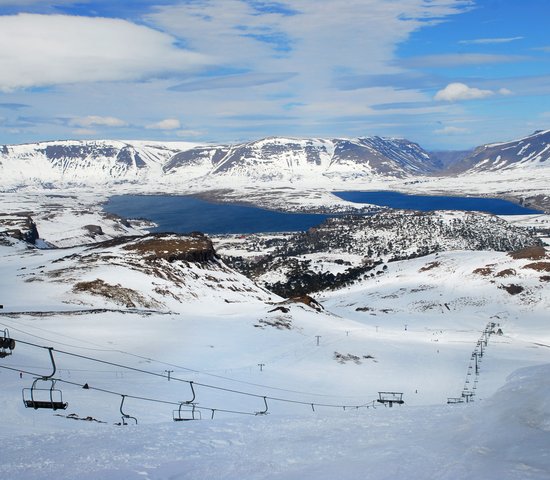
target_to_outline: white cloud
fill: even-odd
[[[522,36],[518,36],[514,37],[492,38],[483,38],[468,40],[462,40],[458,42],[461,44],[499,44],[506,43],[521,40],[525,37]]]
[[[487,98],[496,94],[504,96],[513,95],[512,91],[506,88],[501,88],[495,91],[487,89],[481,89],[469,86],[463,83],[457,82],[448,84],[444,89],[438,91],[434,97],[435,100],[441,101],[454,102],[464,100],[471,100]]]
[[[469,130],[465,128],[452,126],[446,126],[442,128],[434,131],[435,134],[442,135],[457,135],[469,133]]]
[[[195,112],[192,123],[199,129],[208,128],[208,134],[240,137],[285,131],[288,135],[325,135],[330,128],[329,136],[347,134],[345,128],[353,123],[352,116],[362,117],[360,124],[365,125],[365,116],[380,115],[370,107],[378,103],[429,101],[425,93],[415,88],[367,88],[352,92],[344,92],[335,85],[335,79],[343,74],[364,75],[399,73],[404,70],[393,63],[397,46],[408,39],[413,32],[447,20],[449,16],[462,13],[473,5],[469,0],[439,0],[435,2],[420,0],[387,1],[373,0],[309,0],[274,2],[254,2],[247,0],[194,0],[190,2],[155,7],[145,19],[148,23],[181,39],[187,47],[219,61],[220,71],[212,70],[211,75],[173,84],[171,89],[179,94],[189,110]],[[285,121],[269,120],[261,126],[254,120],[233,120],[237,116],[253,118],[259,113],[274,118],[282,119],[289,114],[291,108],[294,119]],[[254,6],[268,3],[273,6],[272,10],[259,12]],[[192,91],[200,89],[200,96]],[[231,95],[226,91],[232,87]]]
[[[20,88],[84,82],[136,80],[171,72],[189,72],[206,63],[206,57],[200,54],[182,50],[174,46],[175,38],[167,34],[120,19],[58,15],[21,14],[13,16],[0,16],[0,91],[8,92]]]
[[[69,124],[72,126],[85,127],[98,126],[115,127],[119,127],[128,126],[127,122],[115,117],[107,116],[102,116],[91,115],[83,117],[78,117],[70,119]]]
[[[437,92],[434,98],[439,101],[443,101],[454,102],[462,100],[482,99],[494,95],[494,92],[490,90],[484,90],[472,87],[470,87],[463,83],[456,82],[449,84],[443,89]]]
[[[149,14],[140,18],[139,25],[123,20],[64,16],[24,15],[0,18],[0,89],[9,90],[23,86],[62,85],[58,88],[14,91],[14,101],[33,105],[32,114],[51,118],[61,111],[84,118],[90,112],[116,112],[116,116],[128,120],[132,135],[163,138],[167,135],[200,136],[208,135],[212,141],[227,141],[273,134],[304,136],[385,133],[381,126],[392,124],[401,112],[376,110],[372,105],[414,103],[427,105],[414,113],[429,115],[442,113],[437,118],[443,120],[461,110],[461,106],[433,102],[424,87],[403,82],[402,86],[376,85],[352,91],[342,91],[334,80],[343,76],[389,75],[407,72],[395,62],[397,48],[415,32],[443,22],[471,8],[472,0],[346,0],[255,1],[247,0],[173,0],[146,7]],[[174,104],[185,108],[187,125],[170,130],[144,128],[157,120],[168,119],[175,114]],[[75,128],[103,131],[99,125],[70,125],[66,121],[42,126],[49,131],[40,134],[58,138]],[[170,74],[184,72],[178,79]]]
[[[147,129],[166,130],[174,130],[178,129],[182,126],[181,125],[179,120],[175,118],[168,118],[163,120],[146,126]]]
[[[429,4],[424,0],[415,0],[383,2],[379,0],[349,0],[345,2],[338,0],[302,0],[298,2],[282,2],[275,5],[292,5],[293,12],[282,12],[275,7],[271,13],[259,13],[254,7],[254,2],[243,0],[197,0],[183,4],[158,7],[146,18],[149,22],[174,35],[182,38],[189,47],[210,57],[215,57],[219,63],[247,73],[260,74],[267,72],[295,72],[296,76],[290,76],[283,82],[297,95],[302,95],[311,102],[326,98],[331,88],[334,72],[338,70],[361,74],[389,73],[397,69],[391,65],[397,44],[406,40],[412,32],[441,21],[447,16],[462,12],[472,4],[467,0],[440,0]]]
[[[237,88],[243,88],[282,82],[290,79],[297,74],[290,72],[277,72],[275,73],[258,73],[238,75],[229,75],[191,81],[176,85],[169,89],[176,91],[190,91],[216,89]]]

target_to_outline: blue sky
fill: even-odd
[[[275,135],[295,137],[350,137],[375,135],[405,137],[429,149],[463,149],[489,142],[513,139],[550,126],[550,2],[546,0],[294,0],[290,1],[238,0],[60,0],[51,3],[40,0],[0,0],[0,144],[71,138],[151,139],[202,142],[237,142]]]

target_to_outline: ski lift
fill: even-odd
[[[199,420],[202,418],[201,413],[196,407],[196,403],[190,404],[186,402],[181,402],[178,409],[173,411],[173,421],[184,421]],[[182,407],[187,405],[191,405],[193,409],[189,410],[183,410]]]
[[[41,377],[37,377],[33,382],[31,388],[26,388],[22,390],[23,401],[26,408],[43,409],[49,409],[56,410],[60,409],[64,410],[68,407],[68,403],[63,401],[61,390],[55,389],[56,380],[52,378],[56,371],[56,367],[52,351],[53,351],[53,347],[48,348],[53,369],[52,374]],[[50,385],[39,389],[40,382],[43,382]]]
[[[125,413],[122,408],[123,408],[123,406],[126,395],[121,395],[122,398],[120,406],[120,412],[122,416],[122,425],[128,425],[128,422],[127,424],[126,419],[132,419],[134,420],[136,425],[138,424],[137,418],[136,418]]]
[[[464,391],[461,396],[465,399],[466,403],[469,403],[474,401],[473,398],[475,394],[476,393]]]
[[[196,409],[196,403],[194,402],[196,397],[195,391],[193,385],[193,381],[189,382],[191,388],[192,394],[192,398],[189,400],[180,402],[178,409],[173,411],[173,421],[178,421],[201,420],[201,412]],[[193,406],[191,410],[182,410],[182,406],[189,406],[189,405]]]
[[[401,404],[405,404],[402,398],[403,394],[402,392],[379,392],[379,399],[376,401],[385,405],[390,405],[388,406],[392,408],[394,403]]]
[[[3,331],[3,337],[0,338],[0,358],[4,358],[9,355],[11,355],[13,350],[15,347],[15,339],[10,338],[8,329],[6,327]]]
[[[449,397],[447,401],[447,404],[456,404],[463,403],[464,401],[464,399],[462,398],[453,397]]]

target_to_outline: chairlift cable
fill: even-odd
[[[47,349],[59,353],[83,359],[113,366],[137,372],[162,378],[168,378],[166,374],[153,372],[117,363],[99,359],[88,356],[56,349],[52,347],[47,347],[29,342],[17,340],[18,342],[39,348]],[[310,406],[311,402],[261,395],[229,388],[206,384],[193,381],[194,385],[235,394],[256,398],[267,399],[274,401],[296,404],[306,405]],[[366,407],[369,402],[359,405],[349,405],[322,403],[313,403],[317,406],[331,408],[359,408]],[[192,381],[171,376],[171,380],[177,381],[189,384]]]
[[[36,335],[14,327],[8,327],[13,330],[18,331],[26,335],[50,342],[69,347],[95,351],[120,353],[126,355],[158,363],[167,366],[179,368],[190,372],[230,381],[247,385],[290,393],[300,394],[319,397],[335,397],[335,395],[321,394],[281,388],[257,383],[234,379],[230,377],[219,375],[190,368],[162,361],[117,349],[101,348],[93,348],[64,343]],[[355,396],[340,396],[337,398],[358,398]],[[69,355],[78,355],[67,352],[56,350],[59,353],[65,353]],[[48,348],[27,342],[29,345],[44,348]],[[98,345],[88,341],[84,341],[93,345]],[[121,366],[121,368],[126,368],[131,369],[131,367]],[[177,379],[180,381],[187,382],[187,380]],[[102,361],[97,359],[92,359],[95,361]],[[24,343],[21,339],[17,341]],[[144,371],[137,370],[143,374]],[[65,335],[62,335],[68,338],[72,338]],[[82,357],[88,359],[92,357]],[[75,369],[74,371],[80,371]],[[48,331],[43,329],[40,330]],[[80,341],[79,339],[74,339]]]
[[[181,402],[176,402],[165,400],[128,394],[124,394],[114,391],[88,385],[86,389],[89,390],[94,390],[100,392],[117,396],[122,396],[132,399],[170,405],[179,406]],[[195,409],[220,412],[252,416],[256,416],[256,413],[216,408],[215,409],[203,406],[201,407],[195,406]],[[0,365],[0,368],[23,373],[40,378],[40,374],[33,372],[14,368],[2,365]],[[64,383],[66,384],[83,388],[85,384],[58,378],[51,378],[56,382]]]

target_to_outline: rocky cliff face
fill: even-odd
[[[34,245],[40,237],[36,223],[34,221],[27,213],[23,212],[24,213],[6,214],[0,214],[0,235],[6,235],[16,239],[21,240]]]

